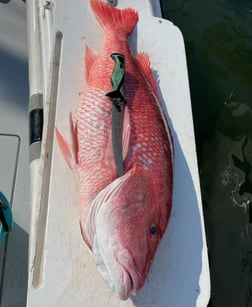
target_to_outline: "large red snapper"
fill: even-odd
[[[131,293],[136,293],[142,286],[154,257],[159,242],[165,231],[170,215],[172,199],[173,171],[172,167],[173,157],[173,147],[171,134],[164,116],[158,96],[158,92],[152,74],[148,55],[144,53],[138,54],[135,58],[131,53],[128,42],[128,37],[133,30],[138,20],[138,13],[132,9],[119,10],[99,0],[91,0],[90,4],[93,12],[105,31],[105,40],[102,52],[98,56],[87,47],[85,56],[87,88],[80,96],[80,100],[73,111],[71,117],[73,140],[73,151],[57,129],[56,134],[58,141],[66,159],[71,166],[75,160],[75,168],[78,174],[80,191],[80,221],[83,238],[92,252],[99,271],[110,286],[118,294],[121,299],[127,299]],[[124,92],[127,102],[124,112],[122,142],[124,175],[118,178],[114,160],[112,144],[112,104],[106,94],[112,90],[111,83],[111,75],[115,64],[111,58],[111,53],[119,53],[125,56],[126,73],[124,83]]]

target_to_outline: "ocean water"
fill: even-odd
[[[185,42],[194,122],[197,152],[209,254],[211,281],[211,299],[208,307],[252,307],[252,301],[252,0],[176,0],[172,1],[164,0],[162,2],[164,16],[178,26],[183,34]]]

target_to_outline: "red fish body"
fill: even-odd
[[[172,163],[173,150],[171,134],[165,119],[158,96],[158,92],[151,71],[148,54],[141,53],[135,57],[131,54],[128,42],[128,37],[133,30],[138,20],[138,13],[131,9],[119,10],[98,0],[91,0],[90,4],[93,12],[104,29],[105,37],[103,49],[99,55],[94,54],[87,46],[85,58],[86,68],[87,88],[81,95],[78,103],[72,113],[72,127],[75,152],[76,169],[79,175],[80,197],[80,221],[83,238],[92,252],[99,271],[107,282],[122,299],[127,299],[131,293],[136,293],[142,286],[153,259],[158,244],[166,228],[171,211],[173,178]],[[124,54],[126,71],[124,82],[124,92],[127,102],[124,113],[122,143],[124,175],[118,178],[114,160],[112,144],[112,104],[106,94],[112,90],[111,79],[114,63],[111,57],[112,53]],[[65,140],[57,130],[58,141],[68,160],[72,155]]]

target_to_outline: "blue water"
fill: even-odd
[[[209,254],[211,281],[211,300],[208,306],[215,307],[252,307],[252,301],[252,0],[195,0],[175,1],[162,0],[163,10],[165,16],[181,29],[184,37],[187,57],[198,159]]]

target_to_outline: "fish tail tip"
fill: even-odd
[[[131,8],[119,9],[112,6],[100,0],[90,0],[90,5],[98,20],[104,28],[115,26],[119,26],[126,31],[129,36],[132,32],[138,20],[138,12],[135,10]]]

